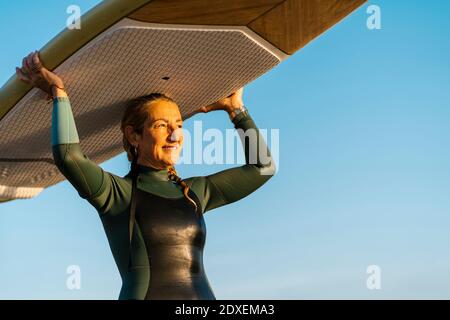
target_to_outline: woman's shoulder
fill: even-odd
[[[191,188],[197,187],[203,184],[204,184],[205,178],[204,176],[195,176],[191,177],[183,179],[184,182]]]
[[[105,189],[110,193],[112,192],[116,194],[124,194],[124,196],[128,194],[130,194],[131,191],[132,181],[130,173],[123,176],[107,171],[104,171],[104,175],[105,173],[103,184],[105,185],[104,188]]]
[[[183,179],[183,180],[196,195],[200,198],[205,194],[206,183],[206,179],[205,176],[194,176],[187,178]]]
[[[125,210],[129,202],[131,191],[131,178],[126,175],[122,177],[118,175],[105,170],[103,170],[103,178],[101,187],[99,190],[94,196],[89,198],[88,200],[97,210],[102,217],[116,215]]]

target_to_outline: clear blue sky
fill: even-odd
[[[209,212],[205,216],[208,231],[204,258],[207,275],[218,299],[309,299],[450,298],[450,82],[450,3],[438,0],[430,1],[371,1],[382,9],[382,30],[370,30],[366,28],[367,5],[271,71],[246,87],[243,99],[259,128],[278,128],[280,132],[280,160],[278,174],[259,190],[241,201]],[[37,198],[0,204],[0,299],[117,299],[120,288],[120,279],[100,221],[95,210],[65,181],[44,191]],[[0,67],[0,82],[4,83],[12,74],[24,55],[41,47],[65,26],[67,5],[78,4],[84,13],[99,1],[27,1],[1,2],[0,37],[2,44]],[[103,169],[119,175],[127,174],[129,167],[124,153],[102,164]],[[183,177],[216,172],[226,166],[180,165],[178,169]],[[223,129],[232,127],[225,113],[218,112],[200,116],[207,126]],[[66,267],[77,264],[81,269],[81,290],[66,289]],[[368,290],[366,269],[370,264],[381,267],[381,290]]]

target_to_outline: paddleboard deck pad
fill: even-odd
[[[123,152],[120,122],[126,102],[133,98],[154,92],[164,93],[176,101],[185,120],[199,108],[217,101],[266,73],[362,5],[366,0],[227,0],[160,0],[120,1],[114,0],[103,2],[80,18],[81,29],[64,30],[40,50],[40,57],[46,67],[61,76],[68,92],[83,152],[96,163],[101,163]],[[0,90],[0,202],[34,197],[46,188],[66,179],[54,164],[51,147],[51,124],[52,102],[46,100],[46,94],[19,81],[14,74]]]

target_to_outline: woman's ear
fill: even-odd
[[[137,145],[138,144],[137,139],[137,135],[134,130],[132,126],[131,125],[127,125],[125,128],[125,135],[130,144],[135,145]]]

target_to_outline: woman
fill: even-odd
[[[216,299],[203,268],[203,250],[205,242],[206,230],[203,214],[210,210],[236,201],[250,194],[266,182],[276,172],[272,157],[268,164],[263,164],[259,154],[271,155],[258,130],[257,141],[244,142],[246,164],[210,175],[181,179],[174,168],[183,144],[182,120],[178,105],[171,99],[163,94],[155,93],[132,100],[126,108],[122,120],[123,145],[131,164],[131,170],[126,176],[121,177],[105,171],[82,152],[70,104],[62,79],[41,65],[37,51],[22,59],[22,68],[16,68],[17,76],[22,80],[41,89],[53,98],[52,129],[52,149],[55,162],[58,168],[76,189],[81,197],[90,202],[98,211],[123,282],[119,299]],[[215,110],[227,111],[236,129],[258,129],[242,104],[242,88],[228,97],[196,111],[206,113]],[[256,158],[255,165],[249,162]]]

